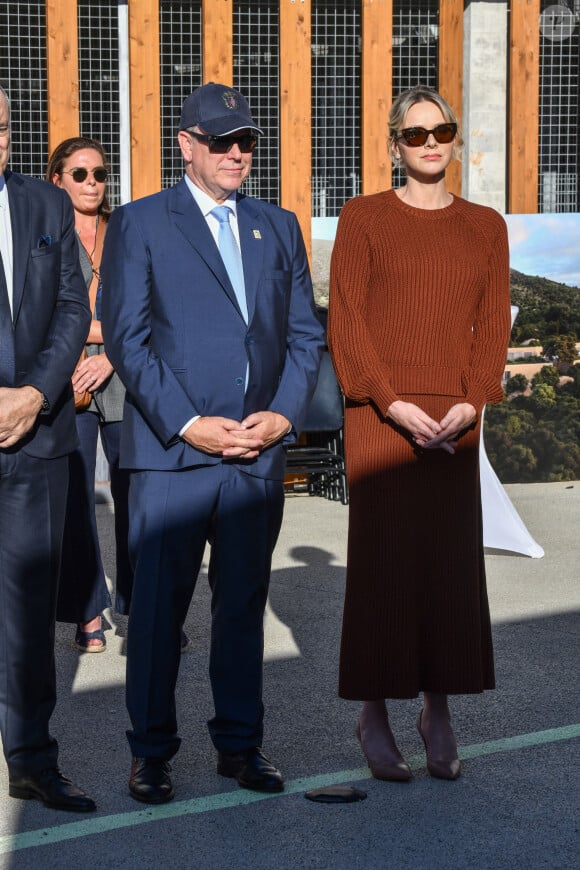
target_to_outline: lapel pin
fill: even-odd
[[[254,229],[253,231],[253,235],[255,239],[261,239],[261,234],[259,229]]]

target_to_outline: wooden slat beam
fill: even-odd
[[[312,131],[311,82],[311,0],[280,0],[279,12],[280,18],[280,56],[282,60],[280,71],[280,96],[281,206],[296,212],[303,233],[309,256],[311,256],[311,179],[312,169],[311,146]]]
[[[157,0],[129,0],[130,82],[131,106],[131,130],[132,198],[136,199],[159,190],[161,185],[161,147],[159,26],[159,5]]]
[[[509,181],[508,207],[509,213],[536,213],[538,209],[539,107],[539,80],[540,0],[511,0],[510,13],[510,68],[509,97]]]
[[[233,0],[203,0],[202,9],[202,27],[203,83],[214,82],[233,86]]]
[[[463,22],[464,0],[440,0],[439,5],[439,91],[451,106],[459,119],[461,128],[462,102],[463,44]],[[446,174],[446,181],[448,189],[456,195],[461,195],[461,163],[455,159],[450,165]]]
[[[63,139],[79,135],[79,86],[78,51],[77,2],[64,3],[57,0],[46,0],[47,59],[48,123],[48,145],[50,154]]]
[[[392,99],[392,28],[393,6],[392,0],[362,0],[362,30],[361,111],[362,189],[363,194],[374,193],[389,188],[391,184],[391,164],[388,155],[388,115]]]

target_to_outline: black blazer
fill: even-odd
[[[50,412],[39,414],[36,424],[18,446],[33,457],[51,458],[64,455],[78,446],[70,378],[88,334],[90,315],[88,296],[80,268],[74,228],[74,213],[69,196],[55,185],[7,171],[5,177],[9,201],[13,243],[13,322],[15,353],[15,386],[32,385],[45,395],[50,404]]]

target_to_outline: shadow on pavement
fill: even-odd
[[[51,727],[60,744],[62,769],[97,799],[98,814],[82,818],[7,798],[5,769],[0,776],[0,835],[88,823],[85,835],[43,846],[41,833],[34,847],[0,854],[0,868],[150,868],[254,868],[388,868],[572,868],[577,860],[579,740],[546,741],[524,748],[475,757],[464,762],[464,774],[455,784],[432,780],[421,765],[409,786],[366,779],[356,784],[369,793],[366,802],[337,806],[313,804],[296,793],[245,805],[244,794],[232,782],[216,776],[214,754],[205,723],[213,712],[207,669],[209,642],[209,593],[205,576],[200,577],[185,627],[193,644],[182,658],[178,689],[178,714],[183,742],[174,764],[176,817],[99,832],[98,821],[137,812],[151,813],[126,795],[130,759],[124,733],[128,723],[124,705],[124,639],[127,619],[113,619],[106,654],[79,657],[73,647],[71,626],[59,626],[57,640],[59,701]],[[347,775],[365,766],[354,733],[358,704],[337,699],[336,690],[344,576],[346,510],[316,498],[287,503],[287,523],[277,550],[271,584],[265,672],[266,751],[290,781],[323,773]],[[569,611],[568,577],[554,578],[549,560],[533,569],[554,584],[550,612],[530,615],[541,590],[538,579],[528,578],[531,561],[524,558],[487,554],[491,607],[513,615],[494,622],[497,691],[453,699],[452,714],[461,747],[580,723],[578,664],[578,611]],[[392,725],[402,751],[411,759],[422,759],[422,745],[414,725],[421,701],[396,701],[390,706]],[[180,802],[231,791],[240,804],[224,809],[183,813]],[[108,539],[110,521],[102,510],[99,521],[103,540]],[[317,546],[313,544],[313,521],[324,512]],[[107,570],[112,570],[107,544],[104,552]]]

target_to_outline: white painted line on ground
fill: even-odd
[[[46,828],[7,835],[0,837],[0,855],[20,850],[49,845],[157,821],[216,811],[300,793],[315,788],[320,788],[348,782],[370,779],[368,767],[365,767],[293,780],[286,783],[285,792],[272,794],[247,791],[243,789],[181,801],[131,812],[91,818]],[[508,752],[580,737],[580,723],[461,747],[459,753],[461,759],[470,759],[503,752]],[[425,762],[424,756],[416,756],[408,761],[414,770],[423,769]]]

